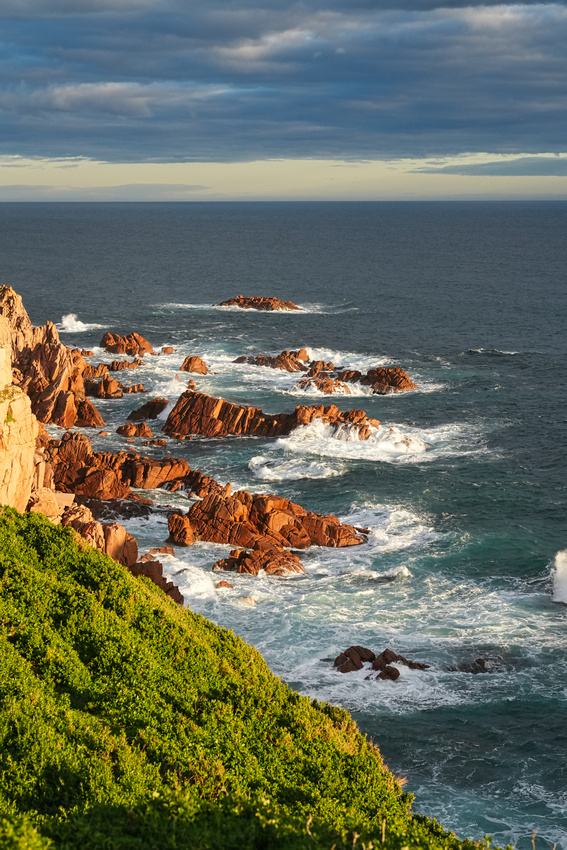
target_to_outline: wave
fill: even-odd
[[[300,310],[282,310],[270,311],[252,310],[249,308],[243,308],[236,305],[222,305],[201,304],[178,302],[167,302],[165,303],[152,305],[154,309],[176,310],[187,309],[203,311],[216,310],[224,312],[253,313],[254,315],[265,313],[269,315],[291,315],[298,316],[308,314],[327,314],[331,315],[357,311],[361,308],[349,302],[345,304],[333,305],[329,305],[318,303],[297,304]]]
[[[61,333],[81,333],[96,329],[100,329],[106,327],[105,325],[94,323],[85,323],[79,320],[76,314],[71,313],[63,316],[60,323],[56,324],[57,330]]]
[[[438,457],[461,456],[485,451],[473,426],[455,423],[423,429],[402,425],[382,425],[378,428],[371,428],[371,436],[366,440],[359,440],[357,428],[345,427],[336,434],[334,427],[319,419],[296,429],[288,436],[277,439],[276,445],[290,452],[312,454],[328,458],[353,459],[376,462],[409,463],[431,461]]]
[[[541,352],[533,350],[521,351],[512,351],[493,349],[477,348],[479,349],[469,349],[462,354],[474,356],[491,356],[495,357],[508,356],[526,356],[541,355]]]
[[[553,579],[553,593],[552,597],[553,601],[558,602],[567,603],[567,550],[561,550],[556,554],[554,562],[554,567],[552,575]]]
[[[248,466],[256,479],[267,481],[280,481],[304,479],[322,479],[341,475],[344,470],[335,468],[323,463],[298,459],[279,459],[269,458],[264,455],[260,455],[252,458],[249,462]]]

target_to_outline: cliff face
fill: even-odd
[[[11,333],[8,321],[0,315],[0,503],[9,505],[21,511],[25,511],[31,492],[35,470],[36,442],[39,428],[37,420],[32,412],[30,399],[22,390],[12,384],[12,371],[11,367],[12,349]]]

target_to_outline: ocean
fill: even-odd
[[[1,282],[18,290],[34,324],[56,321],[63,343],[95,351],[94,363],[114,359],[97,347],[104,332],[140,332],[157,348],[172,344],[175,353],[150,358],[133,374],[153,395],[167,396],[171,406],[187,384],[175,376],[188,353],[204,357],[211,373],[194,377],[199,390],[273,413],[316,402],[363,409],[383,424],[369,441],[335,439],[317,422],[280,439],[235,438],[168,441],[167,449],[143,448],[148,454],[182,456],[198,469],[233,487],[282,495],[306,507],[372,529],[366,545],[340,550],[313,548],[301,554],[308,575],[288,578],[211,573],[211,567],[230,547],[200,542],[162,561],[192,609],[239,634],[261,652],[275,673],[299,692],[346,707],[415,797],[414,810],[434,817],[461,837],[493,836],[496,843],[524,848],[567,848],[567,380],[567,202],[407,203],[0,204]],[[296,389],[297,375],[233,362],[235,357],[304,347],[312,357],[346,367],[402,366],[418,385],[418,390],[379,397],[354,384],[352,395],[325,396]],[[402,668],[398,682],[368,681],[365,670],[343,675],[333,669],[332,658],[354,643],[379,651],[386,647],[431,667],[423,671]],[[166,505],[188,508],[186,493],[149,492],[159,509],[150,518],[125,521],[143,551],[167,540]],[[130,395],[119,401],[97,401],[110,436],[87,432],[98,450],[133,448],[114,431],[144,399]],[[302,312],[266,313],[211,306],[240,293],[294,300]],[[234,590],[216,590],[218,578],[231,580]],[[243,594],[258,600],[254,609],[241,603]],[[485,660],[486,672],[474,673],[476,658]]]

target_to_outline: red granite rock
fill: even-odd
[[[195,537],[189,517],[174,513],[169,516],[168,521],[168,527],[170,538],[175,544],[180,545],[188,546],[194,543]]]
[[[117,428],[117,433],[127,437],[133,437],[152,438],[153,436],[151,429],[146,422],[140,422],[136,424],[131,422]]]
[[[262,355],[252,356],[243,355],[235,359],[234,363],[246,363],[257,366],[261,366],[293,372],[305,371],[307,367],[308,354],[304,348],[299,350],[291,351],[286,350],[275,356]]]
[[[114,372],[117,371],[121,371],[127,369],[132,369],[136,368],[144,362],[140,359],[136,358],[132,361],[124,360],[115,360],[111,362],[108,366],[108,371]]]
[[[290,301],[286,301],[273,297],[249,296],[239,295],[214,306],[236,306],[245,309],[253,309],[263,311],[281,311],[302,310],[297,305]]]
[[[358,431],[358,439],[366,439],[371,435],[370,426],[379,427],[379,421],[369,418],[363,410],[340,411],[334,404],[327,407],[317,405],[307,406],[297,406],[292,413],[266,414],[259,408],[236,404],[198,392],[186,391],[180,397],[170,413],[162,431],[173,436],[183,436],[197,434],[210,437],[218,437],[230,435],[269,437],[286,435],[299,426],[308,424],[317,418],[335,428],[335,435],[345,427]]]
[[[153,348],[149,342],[138,333],[133,332],[125,336],[106,332],[101,340],[100,345],[103,348],[109,353],[122,354],[127,354],[131,356],[138,355],[142,356],[147,353],[155,354]]]
[[[181,371],[206,375],[209,371],[206,364],[199,356],[193,355],[188,355],[179,369]]]
[[[272,545],[265,547],[256,548],[251,551],[244,549],[237,549],[230,552],[229,557],[216,562],[213,566],[213,570],[235,571],[256,576],[263,570],[269,575],[285,576],[292,574],[305,574],[305,568],[298,557],[280,546]]]

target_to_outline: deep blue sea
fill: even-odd
[[[383,424],[368,442],[337,440],[317,423],[282,439],[196,439],[146,451],[187,457],[191,465],[237,487],[283,495],[305,506],[372,529],[368,544],[349,550],[311,549],[302,556],[308,575],[289,579],[232,575],[234,590],[217,591],[211,566],[229,547],[199,543],[163,561],[191,607],[257,646],[276,674],[303,693],[347,707],[381,749],[391,770],[406,777],[416,810],[435,817],[463,838],[492,834],[496,842],[524,848],[538,848],[567,847],[567,202],[454,203],[0,204],[1,281],[19,291],[34,323],[56,321],[65,344],[95,349],[94,362],[113,359],[96,348],[104,331],[141,332],[156,347],[174,345],[174,354],[153,358],[133,375],[153,394],[165,395],[173,403],[186,384],[175,376],[187,353],[203,356],[212,373],[196,379],[199,390],[278,413],[323,397],[296,390],[296,375],[232,362],[238,355],[307,347],[312,357],[355,368],[400,364],[419,385],[418,390],[385,397],[368,395],[366,389],[331,399],[342,408],[361,407]],[[339,675],[327,661],[352,644],[392,650],[432,666],[424,672],[403,668],[397,683],[366,681],[364,672]],[[279,296],[302,305],[301,313],[261,313],[210,306],[238,294]],[[94,438],[96,448],[131,448],[115,431],[141,398],[98,402],[111,436]],[[164,511],[149,519],[127,521],[142,548],[163,544],[168,533]],[[156,504],[188,505],[187,494],[155,492]],[[478,657],[486,660],[487,673],[465,672]],[[255,609],[241,604],[243,594],[258,600]]]

